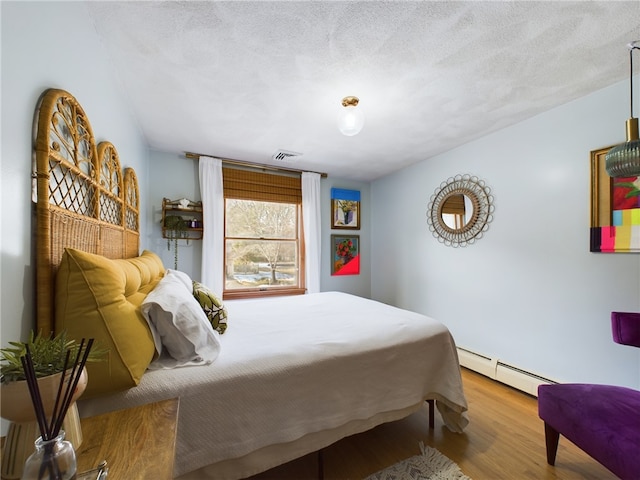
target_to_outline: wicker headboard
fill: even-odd
[[[54,298],[55,276],[65,248],[70,247],[112,258],[127,258],[137,256],[139,251],[139,194],[137,178],[133,169],[129,168],[122,172],[117,151],[110,142],[96,144],[88,118],[77,100],[65,90],[49,89],[44,92],[38,103],[34,128],[35,150],[34,176],[37,180],[36,233],[36,288],[37,310],[36,330],[46,335],[54,330]]]

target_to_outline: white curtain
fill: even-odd
[[[305,278],[307,293],[315,293],[320,292],[321,264],[321,229],[320,174],[309,172],[303,172],[301,176],[302,202],[305,249]]]
[[[224,273],[224,252],[223,248],[224,208],[222,160],[216,158],[201,156],[199,160],[199,178],[203,207],[203,225],[201,282],[221,297],[223,291]]]

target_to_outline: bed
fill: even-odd
[[[74,338],[96,337],[109,348],[108,361],[89,367],[89,386],[79,405],[82,417],[179,396],[180,404],[174,476],[183,480],[208,478],[225,479],[244,478],[328,446],[342,438],[406,416],[423,407],[425,400],[434,402],[446,426],[460,433],[467,425],[466,404],[454,340],[445,325],[425,316],[337,291],[277,298],[225,301],[229,328],[221,335],[216,332],[217,352],[211,364],[175,368],[149,369],[157,355],[152,329],[140,310],[146,299],[157,293],[161,282],[171,274],[153,252],[139,251],[139,196],[135,172],[129,168],[122,173],[116,148],[106,141],[96,145],[88,119],[74,96],[62,90],[47,90],[40,100],[37,115],[34,177],[37,183],[37,280],[38,330],[47,331],[65,330]]]

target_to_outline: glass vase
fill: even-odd
[[[65,436],[64,431],[60,431],[59,435],[53,439],[46,441],[39,437],[35,442],[35,451],[27,458],[21,479],[24,480],[72,480],[76,478],[77,465],[75,452],[72,444],[64,439]]]

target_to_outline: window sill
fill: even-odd
[[[223,300],[258,298],[267,297],[282,296],[301,295],[306,293],[306,289],[302,288],[277,288],[275,289],[271,289],[259,290],[255,289],[247,290],[227,290],[223,292]]]

